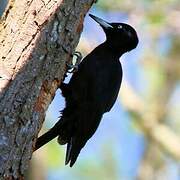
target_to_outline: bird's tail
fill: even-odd
[[[77,140],[74,136],[68,143],[67,145],[66,154],[65,165],[69,164],[71,168],[73,166],[76,161],[81,150],[84,146],[86,142],[87,141],[81,142],[83,141],[78,141],[78,138]]]
[[[85,145],[89,138],[93,137],[92,136],[95,132],[99,125],[102,115],[98,110],[96,112],[95,110],[92,112],[89,107],[90,106],[86,106],[82,107],[81,111],[76,111],[79,113],[74,114],[74,115],[72,120],[71,118],[70,125],[67,124],[67,128],[69,126],[71,125],[71,129],[68,134],[67,142],[66,157],[65,163],[66,165],[69,164],[71,168],[72,167],[76,161],[81,150]],[[74,126],[73,124],[74,122]]]
[[[35,150],[39,149],[42,146],[47,143],[51,140],[58,136],[58,140],[59,144],[64,145],[62,144],[67,144],[66,156],[65,165],[69,164],[71,168],[72,167],[76,161],[81,150],[84,146],[88,140],[93,135],[97,128],[100,122],[102,115],[102,113],[89,111],[88,107],[84,106],[81,111],[77,111],[79,110],[74,108],[74,110],[71,106],[67,106],[62,112],[62,116],[60,120],[55,124],[55,126],[46,133],[40,137],[38,139],[35,146]]]
[[[58,132],[59,132],[57,128],[56,127],[55,125],[54,127],[44,134],[37,139],[34,150],[35,151],[41,147],[46,144],[53,139],[58,136]]]
[[[50,141],[58,136],[58,142],[60,145],[64,145],[64,144],[68,143],[69,140],[71,136],[71,132],[73,125],[73,120],[71,123],[71,117],[69,117],[69,108],[66,107],[62,112],[62,115],[59,121],[47,132],[38,138],[35,145],[34,151],[35,151],[41,147],[46,144]]]

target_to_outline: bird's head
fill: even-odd
[[[128,51],[130,51],[136,47],[138,43],[138,37],[136,32],[134,28],[127,24],[123,23],[109,23],[102,19],[91,14],[89,16],[97,22],[103,29],[106,35],[107,40],[105,41],[116,51],[122,51],[122,53],[124,53]]]

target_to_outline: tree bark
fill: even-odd
[[[71,60],[71,56],[79,40],[80,34],[82,30],[84,17],[94,0],[10,0],[7,9],[3,15],[0,27],[0,179],[23,179],[24,173],[28,166],[33,150],[34,144],[45,117],[45,113],[54,96],[55,92],[63,79],[66,68],[66,62]]]

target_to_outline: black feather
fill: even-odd
[[[49,132],[45,134],[45,142],[56,136],[59,136],[59,141],[61,145],[67,143],[66,157],[65,164],[70,164],[70,168],[75,163],[79,154],[81,150],[89,139],[94,134],[98,127],[102,117],[104,113],[110,111],[117,98],[122,79],[122,69],[121,64],[119,61],[119,57],[123,54],[133,49],[137,46],[138,42],[138,38],[136,32],[130,25],[122,23],[109,23],[95,16],[91,15],[92,18],[100,24],[104,31],[106,35],[106,41],[97,47],[89,54],[85,57],[78,67],[78,71],[73,74],[68,84],[62,83],[60,87],[62,91],[62,95],[66,98],[65,99],[66,104],[62,114],[61,118]],[[36,143],[39,148],[38,142],[43,139],[40,137]],[[40,143],[41,146],[44,143]]]

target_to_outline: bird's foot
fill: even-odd
[[[72,63],[70,64],[66,64],[68,68],[68,71],[66,72],[71,73],[73,73],[77,71],[78,71],[78,67],[82,59],[82,54],[80,52],[76,51],[72,56],[76,58],[73,58]]]

